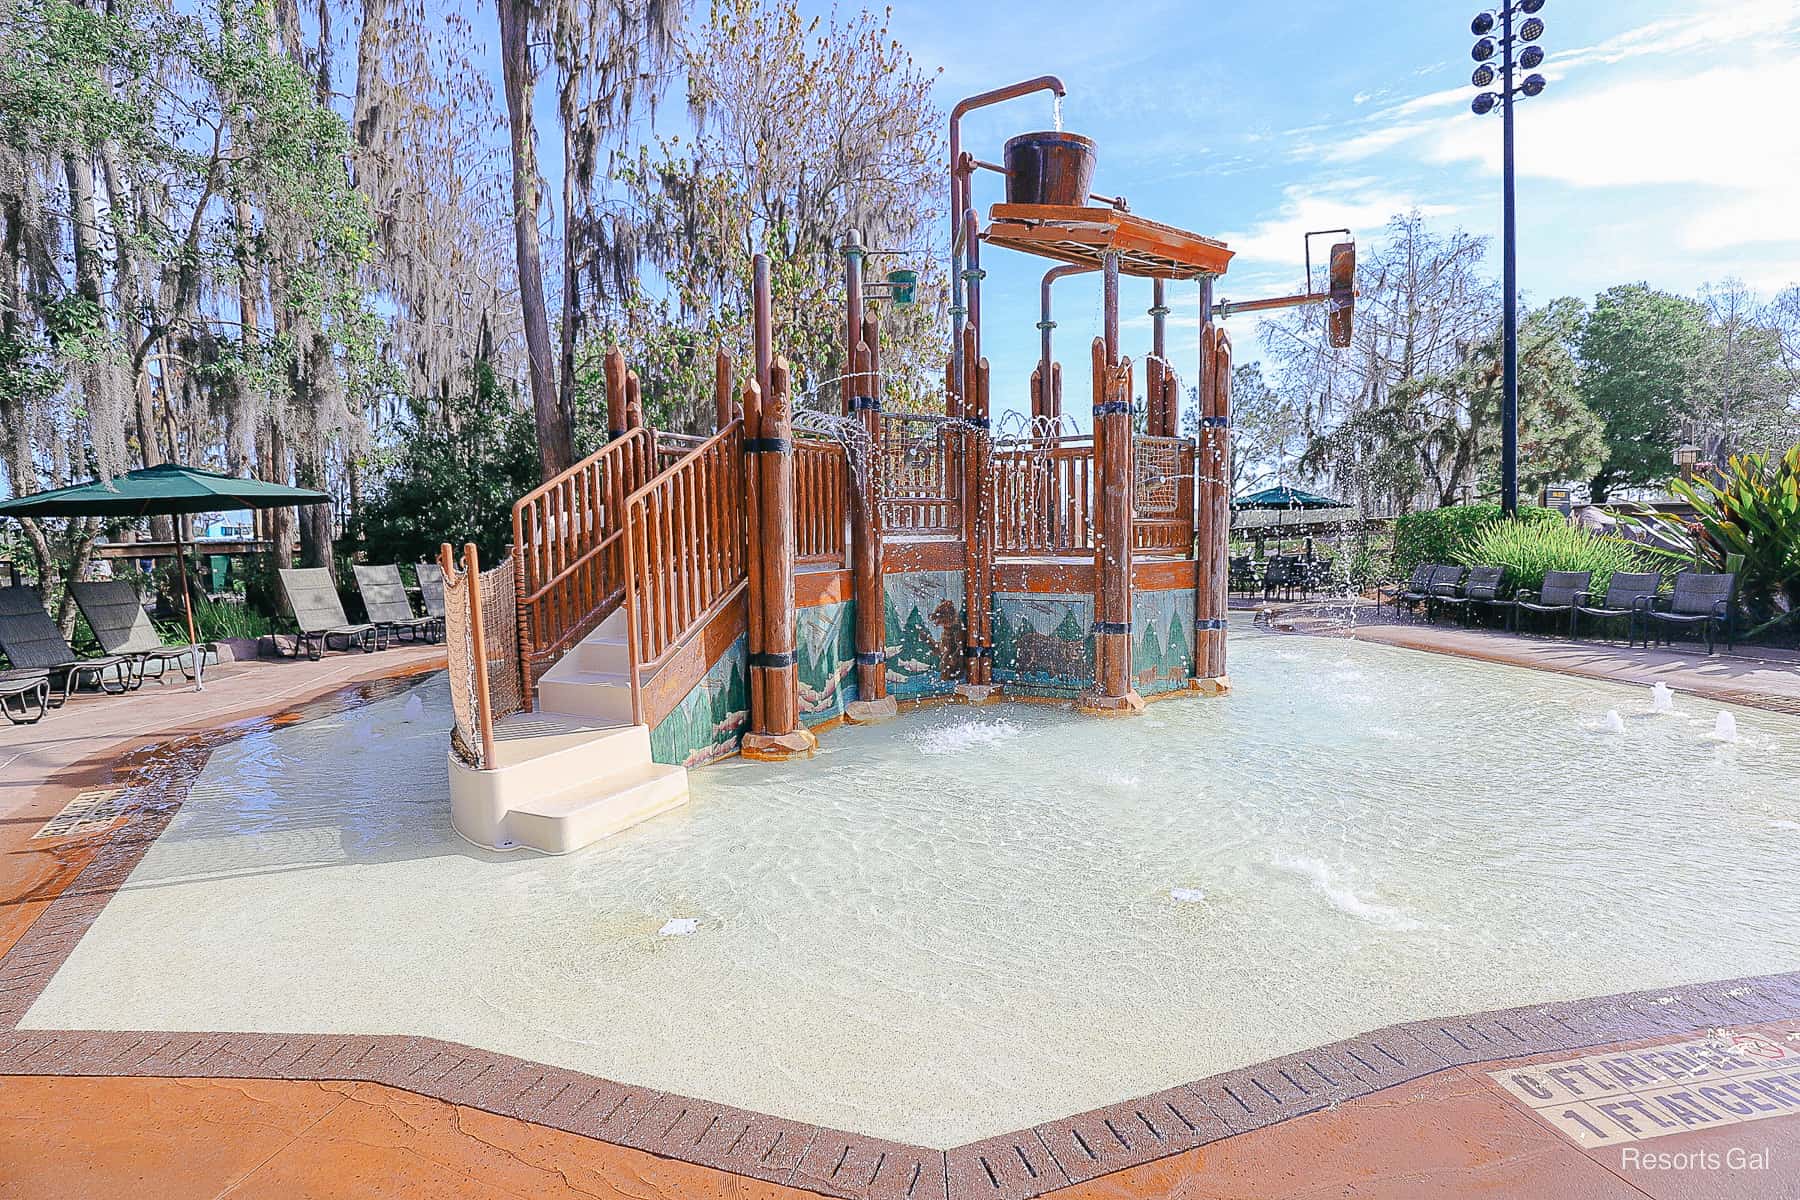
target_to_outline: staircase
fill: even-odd
[[[534,711],[510,713],[492,722],[494,744],[481,768],[469,766],[453,752],[449,757],[453,827],[476,845],[501,850],[529,848],[552,854],[568,853],[685,803],[688,798],[686,769],[652,761],[649,726],[635,722],[627,614],[619,604],[624,547],[621,518],[634,491],[676,468],[685,453],[660,453],[654,434],[638,429],[521,499],[514,509],[515,553],[523,575],[520,591],[530,639],[523,644],[519,667],[526,695],[533,691],[534,666],[549,663],[536,680]]]

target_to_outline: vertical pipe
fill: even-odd
[[[753,377],[745,383],[742,395],[743,423],[743,541],[745,556],[747,588],[747,649],[752,662],[763,650],[764,595],[761,564],[762,542],[760,459],[762,411],[762,389]],[[750,731],[762,728],[765,703],[762,694],[760,673],[751,670],[747,677],[750,705]]]
[[[861,342],[864,313],[863,282],[864,250],[859,231],[853,228],[847,231],[841,251],[844,259],[846,300],[846,319],[844,365],[840,388],[843,415],[850,415],[852,402],[857,396],[865,394],[854,377],[857,345]]]
[[[993,527],[994,513],[991,501],[992,465],[990,366],[986,357],[977,361],[975,372],[977,416],[977,427],[973,432],[975,495],[979,498],[974,506],[977,518],[972,566],[978,577],[978,600],[969,615],[969,622],[977,631],[977,655],[972,662],[971,682],[983,687],[992,687],[992,613]]]
[[[1503,282],[1504,298],[1501,487],[1502,516],[1516,517],[1518,501],[1518,382],[1517,291],[1514,143],[1514,82],[1515,64],[1513,32],[1514,6],[1509,3],[1502,6],[1504,67],[1502,95],[1503,117]]]
[[[971,685],[976,682],[975,664],[981,652],[978,613],[981,600],[979,530],[986,502],[980,491],[979,461],[980,415],[977,390],[978,330],[972,321],[964,330],[963,356],[965,375],[970,385],[963,402],[964,427],[956,432],[956,443],[959,449],[958,462],[963,500],[962,519],[962,536],[964,551],[964,611],[963,680]]]
[[[1153,280],[1153,299],[1149,314],[1152,318],[1153,340],[1153,361],[1146,369],[1147,404],[1151,418],[1147,428],[1149,435],[1155,437],[1176,437],[1177,431],[1166,402],[1166,390],[1162,385],[1168,375],[1166,353],[1166,318],[1170,310],[1166,302],[1165,280],[1159,277]]]
[[[616,346],[608,351],[604,359],[604,371],[606,384],[608,441],[616,440],[624,435],[627,429],[626,404],[626,367],[622,351]]]
[[[885,659],[885,604],[882,537],[877,519],[876,468],[873,451],[879,436],[880,399],[877,394],[877,351],[872,343],[859,340],[853,366],[865,392],[853,402],[867,436],[862,462],[849,461],[852,533],[851,560],[855,615],[854,631],[858,700],[846,709],[846,718],[859,723],[883,719],[894,714],[895,703],[888,698]],[[872,318],[862,326],[865,336],[876,333]]]

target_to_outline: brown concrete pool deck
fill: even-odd
[[[1800,1196],[1800,972],[1403,1025],[947,1152],[882,1143],[422,1038],[17,1030],[20,1016],[166,823],[214,747],[252,727],[231,721],[301,720],[390,692],[441,663],[441,653],[412,649],[219,671],[198,708],[193,694],[81,700],[38,726],[0,738],[0,1091],[0,1197],[721,1196],[1089,1197],[1456,1196],[1611,1197]],[[1589,645],[1483,650],[1478,656],[1643,683],[1633,672],[1705,671],[1602,646],[1611,666],[1579,661]],[[80,790],[125,786],[131,811],[104,834],[32,841],[30,836]],[[1581,1144],[1559,1102],[1536,1110],[1491,1073],[1537,1064],[1546,1096],[1572,1090],[1566,1111],[1604,1124],[1605,1144]],[[1509,641],[1501,635],[1396,627],[1357,634],[1462,654]],[[1634,1090],[1603,1080],[1610,1118],[1587,1106],[1596,1078],[1579,1064],[1604,1051]],[[1733,691],[1796,671],[1786,664],[1729,676]],[[1756,694],[1784,708],[1787,691]]]

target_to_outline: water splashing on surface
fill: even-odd
[[[1603,720],[1603,728],[1605,732],[1615,734],[1622,734],[1625,730],[1623,717],[1618,710],[1608,710]]]
[[[410,723],[416,723],[424,719],[425,713],[424,703],[416,692],[409,696],[403,708],[403,719]]]
[[[1731,712],[1721,710],[1717,715],[1712,736],[1717,741],[1728,743],[1736,743],[1739,739],[1735,717]]]
[[[1177,887],[1170,890],[1170,897],[1180,903],[1198,903],[1205,900],[1206,894],[1203,889],[1187,887]]]
[[[1665,684],[1658,682],[1652,685],[1652,712],[1661,714],[1672,713],[1674,709],[1674,702],[1672,690]]]

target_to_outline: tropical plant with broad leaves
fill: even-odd
[[[1714,569],[1736,571],[1741,602],[1757,627],[1750,634],[1793,619],[1800,610],[1800,444],[1781,455],[1749,454],[1731,457],[1723,471],[1671,483],[1671,491],[1693,509],[1692,521],[1682,514],[1656,513],[1655,518],[1689,547],[1694,557]]]

